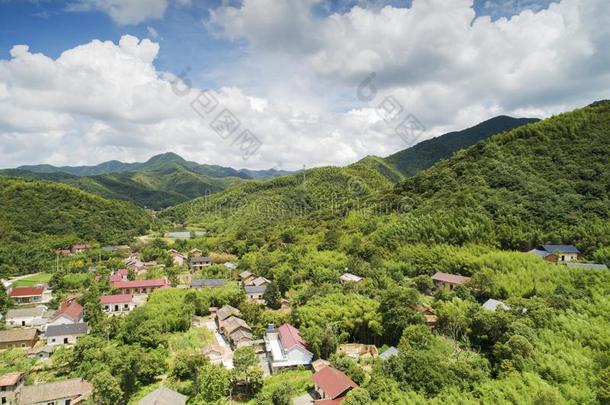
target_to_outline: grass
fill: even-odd
[[[300,369],[293,369],[279,372],[265,379],[264,385],[258,396],[263,402],[270,399],[270,394],[280,386],[289,386],[293,398],[304,394],[313,387],[313,383],[311,379],[312,373],[310,370]],[[249,405],[254,405],[262,402],[253,399],[247,403]]]
[[[27,287],[43,283],[48,283],[52,276],[50,273],[39,273],[26,278],[20,279],[14,282],[13,287]]]
[[[200,353],[206,345],[215,341],[213,334],[205,327],[192,327],[186,332],[179,332],[170,334],[168,338],[168,343],[169,351],[173,354],[181,352]]]

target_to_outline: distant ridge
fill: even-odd
[[[533,118],[517,118],[501,115],[482,122],[472,127],[459,131],[451,132],[419,143],[414,146],[396,153],[385,158],[386,162],[392,165],[405,176],[412,176],[430,167],[440,160],[449,158],[455,151],[465,148],[496,134],[508,131],[521,126],[539,121],[539,119]]]

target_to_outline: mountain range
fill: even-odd
[[[255,180],[266,180],[293,174],[294,172],[273,169],[261,170],[236,169],[215,165],[200,164],[186,160],[174,153],[170,152],[154,156],[145,162],[125,163],[115,160],[106,162],[93,166],[77,166],[27,165],[12,169],[0,170],[0,175],[41,180],[46,180],[64,183],[106,198],[130,201],[143,207],[159,210],[202,196],[213,194],[226,189],[235,184]],[[499,116],[462,131],[452,132],[423,142],[385,158],[371,156],[364,159],[360,165],[368,165],[390,181],[395,182],[406,176],[411,176],[431,166],[437,161],[448,157],[458,149],[471,145],[492,135],[535,121],[534,119]]]

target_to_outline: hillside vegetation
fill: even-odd
[[[13,274],[44,270],[41,266],[46,266],[53,261],[55,248],[64,247],[71,243],[98,241],[102,243],[111,243],[125,241],[147,229],[150,220],[149,216],[144,210],[129,203],[108,200],[68,186],[42,181],[37,181],[0,177],[0,264],[0,274]]]

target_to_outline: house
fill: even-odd
[[[246,285],[250,283],[252,280],[256,278],[256,277],[254,274],[249,271],[245,270],[246,271],[242,271],[239,275],[239,281],[243,284],[241,285]]]
[[[315,373],[325,367],[330,366],[330,362],[326,360],[322,359],[318,359],[314,361],[313,361],[311,365],[314,370]]]
[[[354,359],[367,358],[375,358],[379,356],[378,350],[375,345],[370,345],[355,343],[348,343],[346,344],[342,344],[338,346],[337,351],[338,353],[342,353],[349,357]]]
[[[577,269],[598,270],[608,270],[608,268],[605,264],[583,263],[566,263],[567,268]]]
[[[39,346],[36,346],[28,350],[27,355],[30,357],[35,357],[38,359],[49,359],[57,346],[52,346],[47,344]]]
[[[509,310],[510,308],[509,306],[500,301],[493,299],[489,299],[481,306],[487,310],[494,312],[499,308],[505,310]]]
[[[15,397],[16,393],[20,390],[24,382],[25,373],[19,372],[11,372],[6,374],[0,375],[0,404],[15,404]]]
[[[196,257],[192,257],[190,262],[191,264],[191,268],[196,269],[202,269],[200,268],[211,266],[212,262],[211,258],[209,257],[204,257],[198,256]]]
[[[270,280],[267,279],[263,277],[257,277],[255,278],[250,280],[246,285],[259,286],[267,286],[270,284]]]
[[[173,262],[174,265],[177,266],[181,267],[185,265],[187,261],[187,257],[179,252],[173,249],[172,248],[169,252],[169,253],[172,258]]]
[[[54,315],[52,319],[48,322],[47,328],[52,325],[72,324],[79,323],[83,321],[84,312],[84,308],[77,302],[73,300],[70,300],[61,304],[60,308]]]
[[[106,295],[100,297],[100,302],[102,309],[102,311],[111,314],[115,314],[126,313],[130,312],[138,306],[137,302],[134,299],[134,294],[118,294],[116,295]]]
[[[190,257],[198,257],[202,256],[202,251],[196,247],[189,252]]]
[[[429,306],[423,305],[419,305],[419,304],[415,306],[416,311],[420,313],[425,317],[427,326],[431,328],[434,328],[438,319],[434,312],[433,311]]]
[[[315,391],[320,396],[321,400],[314,401],[314,404],[321,405],[333,405],[338,404],[344,400],[348,392],[353,389],[359,387],[348,376],[339,370],[329,366],[326,366],[312,375]]]
[[[226,283],[226,279],[195,279],[191,281],[191,287],[194,288],[212,288],[224,286]]]
[[[13,288],[10,292],[10,297],[14,299],[17,304],[22,304],[39,303],[43,301],[43,294],[45,290],[43,286],[37,286],[35,287],[17,287]]]
[[[38,384],[27,386],[23,386],[16,396],[17,401],[17,405],[75,405],[83,402],[92,394],[93,388],[92,384],[81,378],[75,378],[73,379],[42,384]]]
[[[38,339],[39,330],[33,328],[31,329],[15,329],[0,331],[0,350],[4,349],[17,348],[30,348],[34,346]]]
[[[379,358],[383,361],[385,361],[392,357],[397,356],[399,353],[398,349],[396,347],[392,346],[379,355]]]
[[[310,365],[314,355],[306,348],[306,344],[304,340],[301,336],[298,329],[289,324],[285,323],[276,330],[272,325],[269,326],[265,336],[265,345],[271,370],[273,372],[282,368],[303,365]]]
[[[265,303],[263,296],[265,292],[267,287],[266,286],[262,286],[246,285],[244,288],[246,295],[247,300],[263,304]]]
[[[347,273],[343,273],[340,277],[340,281],[344,283],[357,283],[361,281],[362,281],[363,278],[353,274],[349,273],[345,272]]]
[[[91,248],[91,246],[87,244],[73,244],[70,248],[70,250],[72,254],[76,254],[81,253]]]
[[[160,387],[155,390],[142,398],[137,404],[140,405],[185,405],[188,397],[179,393],[164,387]]]
[[[112,283],[123,280],[128,280],[129,270],[127,269],[118,269],[109,276],[109,281]]]
[[[229,341],[233,347],[240,347],[249,343],[253,341],[253,338],[251,329],[243,319],[232,316],[222,321],[220,329],[224,335]]]
[[[466,284],[471,278],[459,275],[437,272],[432,277],[433,282],[438,286],[450,289],[452,289],[456,286]]]
[[[147,294],[152,292],[157,289],[162,288],[169,287],[169,284],[165,278],[160,279],[140,280],[126,280],[118,281],[113,283],[113,287],[120,290],[122,294]]]
[[[220,327],[222,322],[232,316],[240,317],[241,313],[238,309],[237,309],[229,305],[226,305],[216,311],[216,318],[219,329]]]
[[[43,330],[50,318],[52,318],[54,311],[50,311],[45,305],[40,305],[33,308],[21,308],[9,309],[6,314],[6,322],[9,326],[18,327],[34,327]]]
[[[69,324],[55,325],[51,325],[47,327],[45,334],[47,338],[47,344],[51,346],[75,344],[78,337],[86,334],[88,330],[88,325],[85,321],[81,323]]]
[[[577,248],[572,245],[541,245],[536,248],[529,251],[528,253],[533,254],[542,258],[547,261],[555,263],[562,263],[576,261],[580,258],[580,252]]]
[[[56,249],[56,254],[60,256],[70,256],[72,254],[70,249],[58,249],[57,251]]]
[[[229,340],[231,344],[232,344],[234,348],[238,348],[246,346],[250,346],[254,341],[252,333],[244,329],[240,328],[229,335]]]

